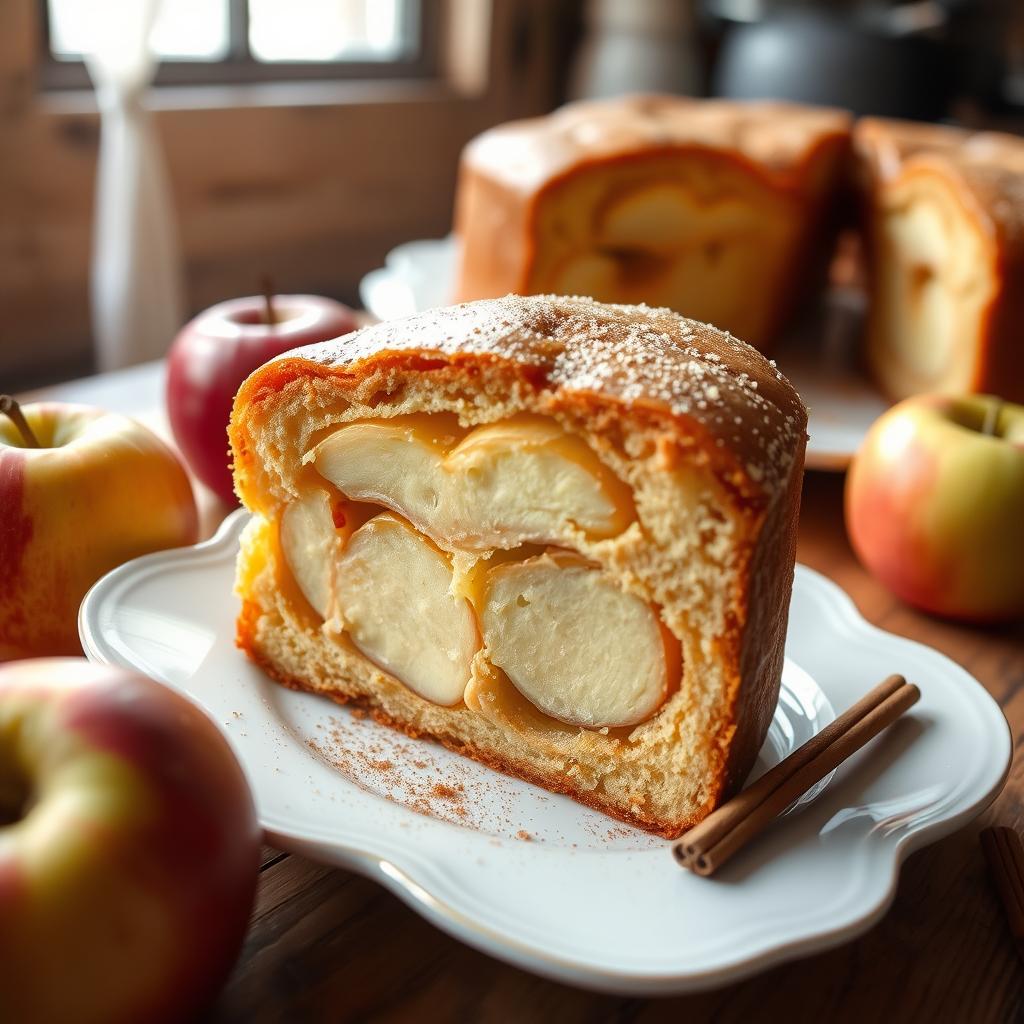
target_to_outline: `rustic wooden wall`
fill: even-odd
[[[152,104],[169,165],[186,267],[189,306],[193,311],[232,295],[252,293],[260,273],[270,273],[281,290],[307,290],[354,300],[359,278],[401,240],[442,235],[449,229],[456,162],[464,141],[491,123],[549,108],[554,100],[558,68],[552,56],[556,27],[547,0],[427,0],[427,6],[444,23],[442,73],[430,81],[287,83],[237,86],[165,87],[153,91]],[[88,267],[99,122],[91,92],[45,93],[37,83],[41,44],[37,0],[4,0],[0,5],[0,383],[11,388],[80,371],[89,364]]]

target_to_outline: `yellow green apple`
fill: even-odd
[[[124,670],[72,658],[26,660],[0,667],[0,1021],[113,1024],[191,1020],[212,999],[233,964],[247,926],[257,879],[260,835],[245,777],[217,726],[183,697],[147,678]]]
[[[1010,620],[1024,616],[1024,408],[986,395],[919,395],[904,400],[882,415],[870,429],[848,472],[845,496],[846,523],[851,543],[862,563],[883,583],[905,601],[934,614],[978,622]]]
[[[0,660],[31,656],[81,653],[76,622],[79,606],[88,588],[107,572],[127,560],[158,549],[194,543],[197,538],[197,512],[189,479],[174,453],[148,429],[132,419],[87,406],[55,403],[32,404],[21,409],[0,395]]]

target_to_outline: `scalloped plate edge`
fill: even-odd
[[[885,883],[875,900],[867,900],[834,927],[816,930],[768,948],[754,949],[734,961],[692,971],[641,972],[596,966],[588,960],[553,955],[510,936],[461,911],[416,878],[416,870],[382,854],[264,823],[267,840],[281,848],[351,870],[378,882],[443,931],[492,956],[553,979],[609,993],[635,995],[666,995],[700,991],[741,979],[786,961],[838,946],[861,935],[885,915],[895,896],[901,865],[911,853],[958,830],[984,810],[1002,790],[1012,762],[1012,737],[1000,707],[972,676],[946,656],[923,644],[885,631],[865,620],[850,597],[835,582],[802,564],[796,569],[852,632],[894,640],[946,662],[947,667],[979,690],[988,711],[1001,719],[1008,749],[1001,771],[986,789],[962,804],[953,814],[919,826],[893,840],[880,838],[871,848],[874,859],[888,865]],[[79,613],[80,636],[87,656],[95,662],[124,665],[125,661],[103,640],[97,617],[105,599],[140,571],[149,572],[163,565],[200,562],[229,552],[248,513],[240,509],[226,517],[212,537],[192,547],[155,552],[120,566],[96,583],[86,596]]]

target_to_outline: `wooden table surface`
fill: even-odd
[[[649,1000],[600,996],[538,978],[476,952],[432,927],[381,887],[358,876],[267,848],[252,923],[238,965],[209,1017],[209,1022],[420,1021],[667,1021],[745,1022],[764,1019],[889,1022],[906,1020],[1003,1021],[1024,1019],[1024,972],[988,880],[977,837],[980,828],[993,822],[1024,828],[1024,775],[1016,763],[1003,793],[980,819],[953,835],[912,855],[903,867],[894,904],[882,920],[859,939],[831,951],[779,967],[739,984],[691,997]],[[958,661],[987,687],[1008,716],[1016,747],[1024,737],[1024,627],[968,628],[921,616],[895,599],[861,569],[848,546],[842,526],[842,475],[813,473],[806,478],[797,558],[834,579],[852,597],[866,618],[885,629],[927,643]],[[47,389],[49,395],[115,405],[123,394],[156,419],[157,371],[150,369],[73,388]],[[208,501],[203,511],[209,524],[221,511]]]

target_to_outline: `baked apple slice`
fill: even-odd
[[[432,417],[418,416],[356,423],[338,428],[303,458],[349,498],[378,503],[402,515],[441,546],[479,551],[516,548],[524,543],[568,543],[579,530],[591,538],[611,537],[626,528],[634,514],[628,490],[581,439],[568,434],[553,420],[537,416],[520,416],[475,428],[458,440],[431,422]]]
[[[331,497],[325,490],[318,489],[286,504],[281,514],[279,537],[284,558],[300,591],[309,603],[322,618],[327,619],[331,616],[333,569],[347,535],[344,528],[340,531],[336,528]]]
[[[336,565],[334,593],[338,615],[351,641],[367,657],[425,699],[437,705],[452,706],[461,702],[470,677],[470,665],[479,645],[475,618],[467,600],[452,595],[452,569],[447,555],[409,525],[390,513],[379,514],[355,530]]]
[[[547,554],[522,561],[499,564],[487,576],[481,608],[482,631],[490,662],[503,670],[515,687],[541,711],[565,723],[590,728],[613,728],[637,724],[653,716],[677,682],[679,666],[678,646],[662,626],[654,609],[638,597],[621,591],[611,579],[579,557],[567,553]]]

